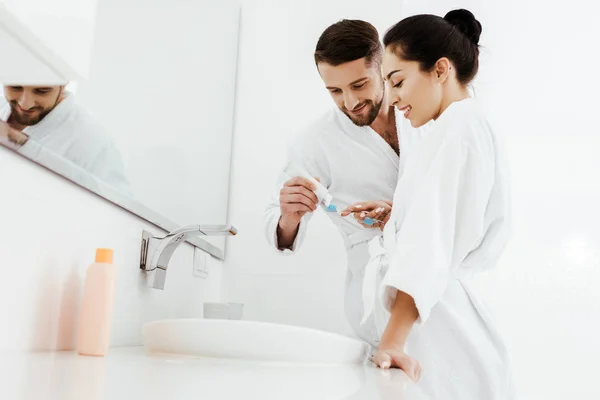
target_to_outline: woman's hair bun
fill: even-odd
[[[483,26],[481,24],[470,11],[463,9],[457,9],[449,12],[445,15],[444,19],[461,31],[474,45],[478,45]]]

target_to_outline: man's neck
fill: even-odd
[[[387,101],[384,100],[379,113],[374,121],[370,126],[377,133],[388,143],[397,154],[399,154],[399,148],[396,125],[396,121],[394,107],[390,106]]]
[[[373,122],[370,126],[372,129],[376,131],[379,135],[383,135],[385,131],[389,131],[392,130],[396,133],[396,125],[394,109],[392,106],[390,106],[385,96],[381,105],[380,110],[377,116]]]

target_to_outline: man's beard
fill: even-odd
[[[52,108],[44,110],[44,108],[36,114],[30,116],[21,114],[19,111],[19,107],[16,101],[10,101],[11,113],[11,118],[18,124],[26,126],[30,126],[34,125],[38,123],[46,116],[52,111]]]
[[[375,120],[382,106],[385,93],[383,91],[381,98],[376,104],[372,100],[368,100],[357,108],[364,106],[369,107],[369,111],[366,116],[354,116],[344,107],[340,110],[357,126],[368,126],[372,124]]]

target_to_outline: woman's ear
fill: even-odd
[[[441,83],[445,82],[450,74],[450,70],[453,68],[448,58],[442,56],[436,63],[434,67],[434,75],[437,81]]]

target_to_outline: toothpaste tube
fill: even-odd
[[[314,184],[316,188],[314,192],[320,204],[322,202],[325,207],[329,206],[332,200],[332,197],[324,186],[307,172],[307,171],[297,165],[291,164],[285,169],[285,173],[291,177],[302,177],[310,181]]]

